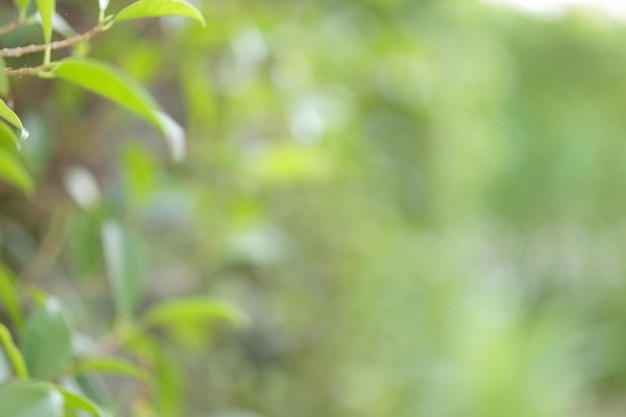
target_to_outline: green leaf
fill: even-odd
[[[15,5],[19,12],[21,18],[25,17],[26,12],[30,4],[30,0],[13,0],[14,5]]]
[[[21,311],[18,291],[15,284],[17,280],[10,271],[0,264],[0,300],[5,307],[8,315],[14,326],[18,329],[22,327],[23,321],[22,311]]]
[[[153,307],[147,312],[143,318],[145,324],[149,326],[175,326],[178,324],[187,324],[191,322],[220,321],[225,321],[235,326],[241,327],[248,323],[248,317],[238,308],[232,304],[226,301],[204,297],[193,297],[164,302]]]
[[[52,38],[53,24],[53,17],[56,7],[55,0],[36,0],[38,10],[41,18],[41,22],[43,33],[44,39],[47,46],[44,57],[44,64],[50,63],[50,55],[51,51],[50,46]]]
[[[196,20],[206,27],[206,22],[203,16],[197,8],[188,2],[181,0],[139,0],[125,8],[116,15],[114,20],[119,21],[138,19],[162,16],[185,16]]]
[[[7,147],[11,148],[15,147],[16,150],[21,150],[21,145],[20,141],[12,128],[7,125],[4,121],[0,120],[0,143]]]
[[[26,322],[22,339],[22,351],[32,377],[45,380],[54,377],[64,366],[71,354],[71,345],[70,341],[71,335],[70,329],[61,312],[59,302],[50,297],[43,306],[36,309]]]
[[[10,90],[10,86],[9,83],[8,78],[4,71],[6,67],[4,60],[1,56],[0,59],[0,97],[6,97]]]
[[[70,410],[75,409],[87,411],[95,416],[99,417],[103,417],[104,414],[97,404],[87,398],[63,389],[58,388],[58,390],[62,395],[64,399],[65,408]]]
[[[0,385],[0,416],[15,417],[64,417],[64,396],[48,384],[27,381],[11,382],[4,385]]]
[[[83,359],[77,364],[75,372],[76,374],[89,373],[98,373],[122,375],[140,380],[147,383],[151,383],[152,377],[149,373],[132,363],[116,358],[94,358],[92,359]]]
[[[28,378],[28,373],[24,359],[21,353],[18,348],[15,344],[11,335],[7,327],[0,323],[0,341],[4,349],[8,359],[11,363],[15,373],[19,378],[26,379]]]
[[[104,223],[101,230],[103,253],[107,272],[118,314],[123,317],[131,316],[139,299],[143,282],[144,263],[145,259],[139,245],[117,222],[110,220]]]
[[[0,99],[0,118],[6,121],[20,132],[21,139],[26,139],[28,132],[24,128],[22,123],[20,119],[15,112],[11,109],[9,107],[4,101]]]
[[[29,174],[18,159],[16,155],[4,148],[0,147],[0,178],[13,185],[28,194],[31,194],[34,190],[34,184]]]
[[[71,82],[96,93],[139,115],[152,124],[163,134],[168,142],[174,159],[179,161],[185,157],[185,146],[184,131],[174,120],[162,112],[159,106],[146,92],[140,85],[126,75],[104,64],[97,61],[82,59],[68,58],[53,67],[51,71],[52,75]]]

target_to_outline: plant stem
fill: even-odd
[[[0,323],[0,341],[4,348],[6,354],[15,372],[16,376],[22,379],[28,379],[29,376],[25,362],[21,353],[15,344],[8,329],[4,325]]]
[[[95,35],[103,30],[103,24],[98,24],[87,32],[61,40],[53,42],[49,45],[50,50],[63,49],[84,41],[88,41]],[[49,46],[45,44],[31,44],[31,45],[20,47],[6,48],[0,49],[0,57],[7,57],[16,58],[28,54],[46,51]]]
[[[16,20],[6,24],[6,25],[0,27],[0,35],[3,35],[12,31],[16,29],[22,25],[23,24],[23,20],[19,19],[21,20]]]

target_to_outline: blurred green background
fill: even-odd
[[[130,114],[65,82],[22,78],[13,85],[15,106],[31,133],[23,154],[39,190],[30,200],[6,186],[0,189],[1,259],[27,283],[40,285],[63,300],[77,329],[95,338],[110,324],[112,304],[104,273],[98,222],[102,213],[115,217],[122,227],[142,303],[200,293],[232,301],[251,316],[247,329],[181,329],[168,349],[163,415],[199,417],[449,417],[610,417],[626,415],[626,137],[626,27],[592,11],[573,10],[558,18],[546,19],[471,0],[252,1],[197,0],[209,27],[174,18],[122,25],[94,39],[91,56],[111,62],[137,78],[188,131],[189,160],[173,165],[157,133]],[[58,1],[63,16],[78,31],[91,27],[98,2]],[[73,176],[90,176],[95,177],[102,199],[78,205],[68,192]],[[14,12],[7,0],[0,3],[0,18],[8,21]],[[32,35],[18,31],[10,41],[26,45]],[[111,12],[129,2],[111,1]],[[141,404],[134,404],[134,416],[141,416]]]

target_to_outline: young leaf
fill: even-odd
[[[83,410],[88,412],[97,417],[104,417],[104,414],[98,405],[93,402],[87,398],[63,389],[58,388],[59,393],[63,396],[64,401],[66,409],[70,409]]]
[[[140,0],[131,4],[118,13],[113,20],[120,21],[137,19],[164,16],[182,16],[191,18],[196,20],[206,27],[206,22],[203,16],[197,8],[191,4],[183,0]]]
[[[31,194],[34,190],[34,184],[29,174],[15,155],[11,152],[4,148],[0,147],[0,178],[15,186],[27,194]]]
[[[28,379],[28,373],[24,359],[21,353],[15,344],[7,327],[0,323],[0,342],[3,347],[6,354],[14,369],[15,375],[22,379]]]
[[[113,374],[125,376],[137,379],[147,383],[151,383],[152,378],[150,374],[132,363],[116,358],[95,358],[93,359],[86,359],[82,360],[77,364],[75,372],[76,374],[89,373],[96,373]]]
[[[21,139],[25,139],[28,135],[27,131],[25,130],[21,121],[17,115],[4,101],[0,99],[0,118],[4,120],[17,129],[20,133]]]
[[[13,0],[13,1],[15,5],[18,10],[20,17],[20,19],[22,19],[26,16],[26,12],[30,4],[30,0]]]
[[[205,297],[194,297],[164,302],[153,307],[147,312],[143,318],[144,323],[149,326],[174,326],[180,323],[184,323],[222,320],[239,327],[246,325],[248,321],[248,317],[239,309],[229,302]]]
[[[106,269],[118,314],[125,317],[132,315],[140,295],[143,279],[144,259],[138,246],[117,222],[110,220],[102,224],[102,244]]]
[[[26,381],[20,381],[6,384],[0,386],[0,416],[23,417],[64,417],[64,398],[52,385],[43,383]]]
[[[22,351],[32,377],[40,379],[48,379],[56,375],[63,367],[71,355],[70,331],[69,327],[61,313],[58,301],[49,298],[45,305],[35,310],[26,323],[22,338]]]
[[[15,327],[21,328],[23,321],[18,292],[15,283],[17,280],[10,271],[0,264],[0,300],[5,307],[8,315]]]
[[[53,15],[55,11],[56,7],[55,0],[36,0],[37,6],[41,19],[41,24],[42,26],[44,39],[47,46],[45,51],[44,62],[46,64],[50,63],[50,44],[52,39],[53,21]]]
[[[156,127],[165,137],[171,149],[172,154],[175,160],[181,160],[184,156],[184,133],[181,127],[168,116],[164,114],[158,105],[145,91],[140,85],[126,75],[102,63],[91,60],[69,58],[62,61],[51,69],[51,74],[59,78],[64,79],[103,96],[142,117]]]
[[[16,150],[21,150],[21,143],[16,134],[14,130],[10,127],[2,120],[0,120],[0,143],[7,147],[11,148],[15,147]]]

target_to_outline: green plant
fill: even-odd
[[[0,416],[39,417],[72,417],[86,413],[99,417],[129,413],[135,416],[176,415],[177,407],[172,387],[176,366],[162,346],[161,337],[190,328],[197,330],[208,322],[225,321],[237,326],[245,323],[246,317],[231,304],[221,300],[200,296],[155,303],[141,299],[141,250],[132,233],[128,232],[113,212],[103,207],[98,199],[99,192],[87,170],[73,169],[67,176],[68,191],[76,197],[82,212],[76,215],[95,229],[101,243],[102,258],[111,290],[115,308],[108,325],[95,338],[77,332],[62,302],[32,283],[25,284],[6,266],[0,265],[0,305],[3,315],[0,325],[0,361],[8,371],[0,380]],[[109,30],[119,22],[143,18],[174,15],[190,17],[205,25],[204,18],[194,6],[182,0],[138,0],[114,14],[107,14],[108,0],[100,0],[93,27],[81,34],[75,33],[57,12],[55,0],[36,0],[36,13],[28,0],[15,0],[17,19],[0,26],[0,37],[19,29],[42,30],[44,43],[0,48],[0,179],[30,195],[35,193],[34,182],[20,160],[20,147],[29,134],[21,119],[10,106],[11,79],[29,76],[68,81],[104,97],[131,111],[157,128],[167,140],[173,159],[180,162],[185,156],[184,131],[136,81],[108,64],[87,57],[89,42],[93,37]],[[93,376],[101,373],[136,380],[134,394],[121,400],[113,400],[102,380]],[[19,59],[25,55],[42,54],[42,60],[35,65]],[[53,32],[58,32],[62,38],[55,40]]]

